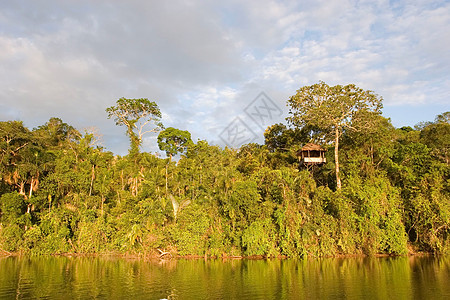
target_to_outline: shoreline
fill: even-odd
[[[102,253],[76,253],[68,252],[64,253],[42,254],[33,254],[22,252],[11,252],[0,249],[0,258],[11,257],[72,257],[99,258],[104,257],[126,259],[133,259],[156,260],[160,261],[185,259],[186,260],[198,260],[202,259],[207,260],[262,260],[277,259],[281,260],[288,259],[323,259],[336,258],[340,259],[355,258],[377,258],[400,257],[418,257],[447,255],[445,254],[438,254],[430,252],[410,252],[402,255],[381,253],[370,255],[361,253],[359,254],[337,254],[333,256],[321,256],[291,257],[282,255],[274,256],[270,256],[256,255],[252,256],[226,255],[219,256],[201,255],[175,255],[170,253],[166,253],[164,255],[137,253],[108,252]]]

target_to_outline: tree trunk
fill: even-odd
[[[29,194],[29,198],[30,200],[32,196],[33,188],[34,179],[32,176],[31,180]]]
[[[19,194],[24,196],[26,199],[25,186],[25,182],[23,181],[21,181],[19,187],[20,187]]]
[[[101,196],[101,216],[103,216],[104,212],[104,206],[105,198],[103,194]]]
[[[121,176],[120,174],[121,182],[121,189],[124,190],[125,189],[124,184],[124,173],[122,169],[121,171]]]
[[[168,195],[168,164],[166,164],[165,169],[165,188],[166,198]]]
[[[335,154],[335,168],[336,176],[337,190],[340,190],[341,188],[341,182],[339,174],[339,160],[338,156],[339,138],[339,130],[337,126],[335,129]]]
[[[93,195],[92,194],[93,185],[95,177],[95,165],[92,165],[92,172],[90,186],[89,192],[89,196]]]
[[[48,211],[50,212],[51,209],[52,197],[49,193],[48,195],[48,204],[49,202]]]

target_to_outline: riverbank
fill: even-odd
[[[257,255],[246,256],[244,255],[230,255],[224,254],[219,256],[213,255],[179,255],[175,252],[164,251],[159,249],[146,253],[138,252],[134,253],[114,251],[98,253],[84,253],[70,252],[47,254],[32,254],[21,251],[10,252],[0,249],[0,257],[19,256],[21,257],[26,256],[61,257],[109,257],[129,259],[142,259],[157,260],[180,259],[202,259],[206,260],[211,259],[240,259],[255,260],[278,259],[307,258],[358,258],[373,257],[377,258],[390,257],[404,257],[417,256],[421,257],[428,256],[433,256],[440,255],[431,252],[417,251],[412,246],[408,246],[408,253],[401,255],[397,254],[381,253],[372,254],[372,255],[362,253],[348,254],[340,254],[324,256],[315,256],[293,257],[282,255],[273,256]]]

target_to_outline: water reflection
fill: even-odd
[[[140,299],[437,299],[450,298],[450,257],[353,258],[337,259],[281,260],[180,260],[156,261],[132,260],[114,258],[98,258],[44,257],[30,258],[9,257],[0,259],[0,299],[125,299],[129,298]]]

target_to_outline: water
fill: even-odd
[[[114,258],[58,257],[5,257],[0,259],[0,299],[450,299],[450,257],[352,258],[338,259],[278,260],[184,260],[151,261]]]

